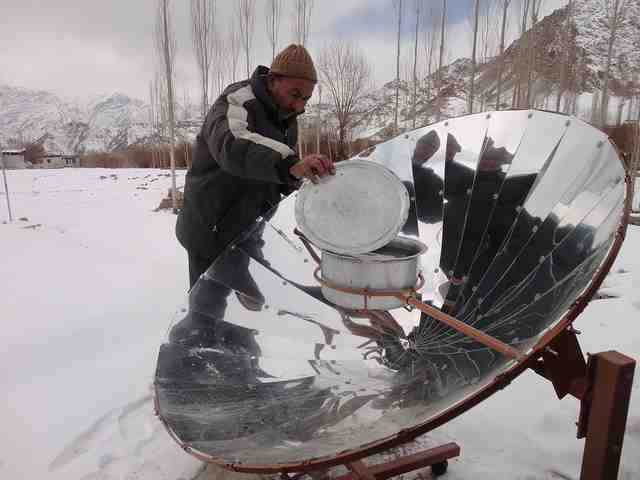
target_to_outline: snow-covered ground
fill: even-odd
[[[241,477],[202,464],[179,449],[153,415],[151,385],[157,351],[178,306],[185,300],[187,284],[186,256],[173,235],[175,217],[167,212],[153,212],[171,183],[165,171],[139,170],[69,169],[7,172],[14,216],[23,220],[0,224],[1,279],[0,404],[0,479],[160,480],[230,478]],[[578,479],[583,443],[574,438],[579,403],[570,397],[558,402],[550,384],[527,372],[506,389],[428,436],[428,442],[458,441],[463,455],[450,463],[448,479]],[[635,358],[640,357],[640,227],[630,227],[621,253],[604,286],[604,291],[619,298],[593,301],[575,325],[584,332],[580,339],[585,352],[615,349]],[[640,377],[637,370],[623,453],[620,479],[640,479]],[[6,220],[5,194],[0,196],[0,220]]]

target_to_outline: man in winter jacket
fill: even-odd
[[[314,181],[335,171],[331,160],[322,155],[314,154],[300,158],[295,151],[297,140],[297,116],[303,112],[317,82],[317,74],[310,55],[302,45],[291,45],[276,56],[270,68],[259,66],[249,79],[228,86],[209,111],[194,146],[193,163],[186,176],[184,205],[178,217],[176,228],[177,237],[188,253],[190,285],[194,284],[221,252],[259,217],[264,215],[279,203],[282,194],[290,193],[304,177]]]

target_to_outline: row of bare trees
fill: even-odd
[[[190,0],[192,44],[199,75],[201,106],[201,116],[206,115],[212,97],[220,93],[228,81],[235,81],[238,67],[240,49],[244,54],[244,61],[247,77],[251,70],[251,54],[255,28],[256,0],[238,0],[234,6],[233,13],[237,23],[233,22],[225,37],[218,15],[216,0]],[[167,141],[171,155],[171,170],[175,170],[174,150],[173,146],[176,140],[175,127],[176,107],[174,82],[175,84],[176,40],[172,22],[173,17],[171,0],[157,0],[157,9],[155,35],[155,51],[158,67],[154,79],[149,86],[151,104],[150,113],[151,137],[159,137]],[[293,31],[297,42],[305,44],[308,38],[313,4],[313,0],[296,0],[293,18]],[[274,56],[278,43],[282,5],[281,0],[270,0],[266,5],[266,25]],[[173,175],[172,196],[176,210],[175,175]]]
[[[335,116],[337,123],[338,140],[337,153],[337,158],[344,158],[350,153],[345,150],[348,139],[348,132],[355,127],[362,118],[364,112],[363,100],[369,89],[371,80],[371,68],[365,56],[354,45],[340,42],[336,42],[323,50],[320,56],[318,64],[322,82],[331,100],[332,112]]]
[[[541,19],[545,0],[468,0],[470,8],[471,53],[470,76],[466,89],[467,110],[473,112],[491,106],[496,108],[548,106],[548,90],[555,88],[555,109],[575,113],[577,95],[580,89],[572,16],[574,0],[568,0],[566,26],[562,31],[557,63],[558,77],[555,87],[548,86],[543,105],[539,97],[540,83],[537,73],[539,32],[536,28]],[[405,129],[409,120],[412,129],[428,120],[439,120],[445,114],[443,102],[450,92],[445,91],[448,17],[448,0],[395,0],[397,16],[396,72],[393,132],[400,131],[401,54],[403,41],[402,27],[413,29],[413,62],[406,69],[406,79],[410,88],[405,90]],[[213,97],[218,94],[227,82],[235,80],[241,57],[248,76],[252,67],[251,56],[256,14],[256,0],[240,0],[234,2],[232,22],[221,18],[215,0],[191,0],[192,41],[199,73],[201,114],[205,114]],[[371,82],[371,68],[364,54],[352,45],[335,43],[323,49],[317,62],[321,81],[319,85],[315,119],[307,122],[307,128],[301,128],[303,136],[315,138],[315,150],[319,150],[323,129],[335,127],[336,155],[346,155],[351,131],[358,126],[367,108],[363,102]],[[170,0],[157,0],[160,6],[161,34],[168,38],[159,44],[161,72],[150,88],[152,124],[162,137],[175,141],[175,133],[162,125],[174,125],[172,107],[175,95],[172,91],[175,45],[170,26]],[[602,112],[604,123],[609,100],[609,81],[620,18],[629,0],[602,1],[607,9],[609,32],[609,53],[601,96],[594,96],[594,111]],[[291,13],[291,32],[296,42],[304,44],[308,42],[314,4],[313,0],[295,0]],[[282,0],[267,0],[264,13],[266,32],[274,57],[279,45],[284,8]],[[481,71],[491,59],[496,70],[491,85],[487,86]],[[507,40],[520,34],[519,48],[505,52]],[[329,111],[336,125],[323,125]],[[406,10],[411,20],[408,28],[403,19]],[[230,27],[226,36],[221,25],[226,22]],[[313,149],[306,138],[301,148]],[[418,112],[418,97],[423,104]],[[512,30],[515,22],[518,32]]]
[[[239,0],[233,5],[231,18],[222,18],[216,0],[191,0],[191,28],[193,48],[199,73],[201,96],[201,116],[206,114],[212,97],[219,95],[226,84],[238,80],[238,69],[241,55],[243,58],[245,79],[251,74],[252,66],[251,54],[253,47],[256,28],[256,0]],[[308,40],[313,8],[313,0],[295,0],[291,13],[291,33],[295,42],[305,45]],[[276,54],[280,43],[282,16],[284,12],[283,0],[267,0],[264,8],[265,28],[272,52],[272,59]],[[227,29],[223,28],[224,23],[228,25]]]
[[[243,53],[247,77],[251,72],[251,53],[255,28],[256,0],[239,0],[233,9],[237,29],[231,28],[226,43],[222,37],[216,2],[205,0],[191,0],[191,29],[194,53],[196,57],[200,83],[201,115],[206,115],[212,97],[219,94],[226,81],[235,81],[239,52]],[[336,43],[322,50],[318,63],[320,80],[315,131],[317,151],[319,149],[322,126],[321,110],[330,111],[334,114],[337,125],[336,155],[343,156],[346,150],[344,146],[348,139],[348,132],[355,124],[361,101],[370,85],[371,69],[364,56],[353,45]],[[169,28],[158,29],[157,56],[162,67],[150,87],[152,130],[161,138],[168,138],[170,145],[175,139],[175,133],[164,125],[175,125],[173,83],[173,66],[175,62],[175,38],[166,14],[170,11],[170,0],[159,0],[159,24],[169,23]],[[314,0],[295,0],[291,16],[292,34],[296,43],[304,44],[308,43]],[[274,57],[278,46],[283,8],[282,0],[269,0],[265,6],[265,24]],[[323,89],[328,92],[331,107],[322,106],[321,97]],[[308,135],[312,129],[302,130]]]
[[[630,13],[636,0],[597,0],[587,5],[604,13],[599,26],[603,64],[597,80],[586,81],[587,69],[583,52],[576,42],[576,1],[584,11],[584,3],[579,0],[567,0],[563,11],[555,13],[553,22],[541,23],[553,5],[547,0],[467,0],[469,14],[468,23],[470,60],[467,67],[468,79],[463,92],[457,86],[454,92],[442,90],[451,84],[443,80],[447,73],[443,56],[448,53],[448,0],[395,0],[397,32],[395,93],[393,119],[396,130],[400,130],[401,93],[405,95],[404,128],[426,122],[441,119],[445,97],[464,94],[468,113],[488,108],[542,108],[584,115],[584,107],[579,108],[578,99],[582,93],[595,90],[591,118],[595,124],[620,123],[625,118],[636,119],[640,103],[637,92],[638,74],[633,81],[625,79],[630,88],[622,88],[620,80],[621,61],[625,59],[618,51],[622,26],[630,24],[629,17],[638,19],[638,4],[634,15]],[[413,65],[402,65],[402,29],[414,28],[413,51]],[[612,85],[611,76],[615,68],[617,74],[614,88],[619,101],[616,119],[608,116]],[[431,104],[417,111],[418,98]],[[418,57],[419,42],[423,43],[425,55]],[[518,42],[507,49],[507,44],[517,38]],[[407,28],[405,20],[408,16],[411,22]],[[549,51],[557,56],[551,58],[547,55]],[[553,23],[562,18],[562,24]],[[419,34],[420,29],[424,31],[423,38]]]

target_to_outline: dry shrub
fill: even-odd
[[[628,170],[631,168],[631,163],[636,146],[638,126],[638,122],[628,122],[619,126],[602,128],[611,138],[623,154],[623,160],[625,161],[625,165]]]
[[[100,168],[170,168],[170,147],[167,145],[155,145],[151,146],[143,145],[131,145],[125,150],[114,152],[90,152],[80,157],[80,164],[83,167]],[[174,146],[174,153],[177,168],[185,168],[190,166],[192,155],[192,148],[190,143],[184,142]]]

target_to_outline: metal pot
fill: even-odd
[[[387,245],[371,253],[353,256],[322,250],[321,263],[322,280],[326,282],[322,287],[322,292],[326,299],[335,304],[350,309],[362,309],[389,310],[406,305],[401,300],[393,296],[368,296],[340,291],[329,287],[326,283],[348,289],[366,289],[372,291],[395,291],[414,288],[418,282],[419,266],[419,256],[427,250],[427,246],[414,239],[397,237]]]

